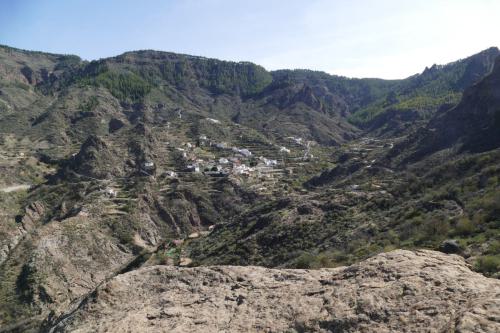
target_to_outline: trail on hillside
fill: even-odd
[[[32,186],[28,184],[17,184],[19,185],[14,185],[0,188],[0,192],[2,192],[7,193],[12,192],[29,189]]]

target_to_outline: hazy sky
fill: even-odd
[[[441,64],[463,58],[491,46],[500,46],[500,0],[263,0],[18,0],[0,0],[0,43],[26,49],[76,54],[87,60],[116,55],[128,50],[153,49],[198,55],[236,61],[245,60],[255,62],[271,70],[283,68],[307,68],[353,77],[403,78],[418,72],[435,63]]]

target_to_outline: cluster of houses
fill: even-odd
[[[247,177],[268,178],[273,179],[275,174],[285,172],[289,174],[293,172],[293,168],[285,168],[284,164],[277,161],[291,153],[290,149],[284,146],[276,147],[273,149],[277,159],[269,158],[254,155],[248,148],[235,147],[224,142],[219,142],[211,140],[205,135],[201,135],[197,138],[195,143],[186,142],[173,148],[180,156],[183,161],[181,168],[179,164],[174,169],[163,171],[162,176],[170,178],[177,178],[179,174],[188,173],[200,173],[206,176],[218,177],[241,176]],[[288,137],[287,139],[292,142],[305,148],[305,153],[302,160],[307,160],[314,157],[310,152],[310,146],[311,142],[298,137]],[[144,174],[154,176],[156,170],[156,166],[153,161],[147,160],[142,163],[140,172]],[[209,147],[218,151],[215,159],[213,155],[207,158],[205,154],[200,154],[197,148]],[[217,119],[206,118],[206,121],[213,123],[219,123]]]
[[[262,156],[256,157],[249,149],[245,148],[232,147],[223,142],[211,142],[205,135],[201,135],[198,139],[197,144],[185,143],[180,147],[175,148],[181,155],[186,164],[184,169],[178,172],[203,173],[205,175],[217,177],[232,176],[263,176],[272,177],[272,174],[277,171],[276,168],[279,164],[277,159],[270,159]],[[193,151],[196,146],[206,146],[213,147],[222,152],[226,156],[208,160],[197,157]],[[168,177],[177,177],[177,172],[173,171],[167,171],[163,174]],[[280,147],[279,152],[282,154],[287,154],[291,151],[285,147]]]
[[[208,176],[221,177],[235,176],[262,177],[274,178],[275,173],[285,172],[292,173],[292,168],[285,168],[284,163],[277,162],[292,153],[286,146],[274,147],[272,154],[275,154],[274,158],[267,158],[263,156],[253,154],[250,149],[243,147],[236,147],[223,142],[210,140],[206,135],[200,135],[196,139],[194,143],[186,142],[173,148],[182,160],[182,164],[177,162],[175,168],[163,172],[161,176],[172,178],[177,178],[179,174],[188,173],[201,173]],[[309,152],[309,142],[300,137],[291,136],[287,138],[290,142],[307,148],[304,159],[313,157]],[[140,168],[141,173],[154,176],[156,170],[156,166],[152,161],[148,160],[143,162]],[[205,154],[197,148],[208,147],[213,151],[214,149],[218,151],[215,155]],[[206,117],[204,121],[214,125],[221,124],[220,120]],[[178,117],[182,119],[182,113],[178,109]],[[167,123],[167,127],[170,128],[170,123]]]

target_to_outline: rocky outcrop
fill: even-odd
[[[303,103],[308,106],[318,111],[324,111],[324,107],[320,100],[314,93],[311,87],[307,86],[309,85],[304,85],[300,90],[299,92],[295,94],[291,100],[291,103]]]
[[[8,257],[11,252],[18,244],[29,231],[33,230],[43,217],[45,212],[45,208],[43,204],[39,201],[35,201],[26,207],[24,216],[20,217],[20,223],[16,223],[16,226],[10,235],[7,237],[0,239],[0,265],[3,264]]]
[[[25,209],[25,214],[22,218],[21,223],[25,231],[30,230],[34,227],[34,226],[43,216],[45,211],[45,207],[44,206],[41,202],[36,201],[32,203]]]
[[[103,179],[111,177],[111,175],[121,175],[120,162],[121,162],[109,144],[99,137],[91,134],[82,145],[80,150],[69,162],[69,167],[73,173],[71,175],[75,173],[91,178]]]
[[[378,255],[354,266],[315,270],[282,270],[257,267],[238,267],[232,266],[185,268],[162,266],[148,267],[117,276],[100,287],[71,311],[47,324],[48,332],[249,332],[498,332],[500,328],[500,282],[472,272],[461,257],[430,251],[414,251],[398,250]]]
[[[63,220],[60,224],[50,223],[37,230],[39,239],[32,239],[32,251],[27,262],[30,274],[25,285],[18,285],[19,289],[29,296],[30,303],[43,307],[50,303],[52,308],[59,308],[80,296],[94,289],[96,285],[128,263],[133,257],[131,253],[124,251],[124,247],[114,242],[104,233],[97,229],[96,225],[86,217],[78,216]],[[43,297],[40,297],[39,290],[43,290]]]

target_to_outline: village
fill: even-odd
[[[266,185],[275,184],[280,178],[294,174],[295,169],[315,160],[311,149],[315,143],[299,137],[290,137],[284,138],[279,142],[257,142],[249,138],[244,129],[237,126],[231,126],[230,130],[234,134],[225,140],[211,137],[205,134],[200,134],[193,138],[187,135],[185,130],[181,136],[178,132],[165,138],[164,150],[168,155],[167,160],[147,160],[142,165],[142,173],[164,179],[189,181],[192,177],[223,178],[228,178],[233,181],[251,183],[254,191],[264,193],[270,190]],[[210,118],[200,120],[204,128],[215,127],[228,128],[218,120]],[[176,128],[170,121],[166,125],[167,129],[179,128],[183,122],[180,118],[175,122]]]

